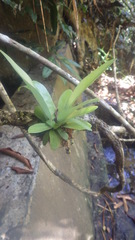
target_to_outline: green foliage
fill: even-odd
[[[98,48],[99,62],[99,64],[102,64],[107,62],[109,58],[111,58],[112,57],[110,53],[108,53],[110,52],[106,53],[103,48]],[[107,70],[108,70],[112,71],[112,67],[110,65]]]
[[[33,9],[31,7],[27,6],[26,5],[24,12],[25,10],[25,13],[29,14],[29,15],[31,18],[34,24],[35,23],[37,22],[37,14],[33,12]]]
[[[24,18],[25,14],[29,15],[34,24],[37,23],[37,16],[36,12],[33,11],[33,7],[30,1],[28,1],[28,3],[24,5],[23,4],[24,1],[22,0],[17,1],[17,3],[11,0],[3,0],[1,1],[12,8],[14,15],[15,15],[19,12]],[[43,8],[48,10],[50,15],[51,25],[51,29],[52,29],[51,33],[54,34],[56,34],[58,18],[58,15],[57,6],[54,0],[45,0],[47,1],[42,1],[43,7]],[[37,13],[38,12],[38,8],[40,8],[40,4],[39,3],[35,1],[36,9]]]
[[[67,141],[69,137],[67,129],[80,130],[91,130],[91,124],[87,122],[80,118],[82,116],[96,110],[97,106],[91,105],[90,104],[98,100],[96,99],[88,100],[81,103],[77,105],[75,103],[78,98],[86,89],[88,87],[99,77],[101,73],[107,69],[113,62],[113,60],[111,60],[102,65],[97,69],[92,72],[79,83],[77,87],[73,91],[69,89],[63,92],[59,99],[57,107],[55,106],[51,97],[45,86],[38,82],[31,79],[7,54],[0,50],[0,51],[11,65],[14,69],[20,76],[23,80],[26,85],[26,88],[29,89],[34,96],[36,100],[39,105],[35,109],[35,114],[39,120],[39,122],[29,127],[28,132],[33,134],[34,133],[44,133],[43,142],[45,145],[49,140],[52,149],[57,149],[60,145],[63,140]]]
[[[83,2],[85,1],[80,1],[82,2],[78,4],[78,8],[84,12],[82,13],[86,13],[88,10],[88,4],[86,3]]]
[[[68,102],[70,106],[72,104],[75,102],[82,92],[84,92],[86,88],[90,86],[102,73],[113,63],[113,60],[111,60],[105,63],[95,70],[91,72],[88,76],[85,77],[75,89],[71,96],[70,97]]]
[[[73,29],[72,26],[68,25],[63,21],[65,20],[60,19],[59,22],[61,27],[63,31],[69,39],[73,39],[73,37],[76,37],[76,34]]]
[[[16,9],[14,8],[18,7],[18,3],[17,5],[14,1],[8,0],[2,0],[2,2],[3,2],[7,5],[9,5],[12,9]]]
[[[50,11],[50,15],[52,30],[53,30],[52,32],[55,36],[57,29],[58,15],[57,7],[55,1],[51,0],[48,1],[48,6]]]
[[[49,77],[52,73],[53,71],[49,68],[45,66],[42,71],[42,75],[44,79],[45,77],[45,79]],[[48,60],[55,64],[56,64],[56,62],[55,55],[52,55],[52,56],[48,58]]]
[[[24,7],[22,7],[23,3],[23,0],[17,1],[20,3],[13,2],[15,1],[7,0],[2,0],[5,4],[10,6],[12,9],[15,16],[17,13],[17,12],[21,13],[22,16],[24,16],[24,14],[28,14],[31,18],[34,23],[38,22],[37,21],[37,14],[33,12],[32,6],[31,8],[29,5],[29,4]]]
[[[61,136],[56,132],[58,131],[51,130],[49,131],[50,145],[53,150],[55,150],[60,146],[61,142]]]
[[[77,68],[80,68],[80,65],[76,62],[70,59],[66,58],[62,52],[63,52],[66,44],[64,41],[58,41],[54,47],[52,48],[50,54],[51,52],[51,57],[48,58],[48,60],[60,67],[64,67],[65,68],[73,75],[79,79],[81,78],[79,76],[73,68],[73,66]],[[53,71],[47,67],[44,67],[42,72],[42,76],[45,78],[47,78],[51,75]],[[62,78],[62,80],[63,80],[65,84],[66,82],[66,80]]]

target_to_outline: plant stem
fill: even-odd
[[[53,165],[45,156],[42,152],[41,148],[35,143],[30,134],[21,126],[20,127],[20,128],[22,132],[27,139],[30,144],[38,155],[39,155],[42,160],[49,169],[49,170],[66,183],[83,193],[95,196],[96,198],[99,194],[99,193],[92,191],[86,188],[81,186],[75,182],[62,172]],[[16,109],[13,104],[4,88],[2,84],[2,82],[0,86],[0,91],[4,92],[5,93],[1,96],[4,96],[3,99],[8,108],[12,115],[14,112],[15,114],[17,113]]]

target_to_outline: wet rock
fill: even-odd
[[[3,154],[0,154],[0,200],[1,198],[0,205],[0,233],[1,239],[7,239],[1,237],[5,235],[9,239],[18,239],[21,234],[22,227],[26,216],[30,199],[32,195],[32,191],[34,186],[37,172],[39,163],[39,157],[36,155],[34,158],[33,155],[34,151],[25,138],[17,139],[12,139],[13,136],[20,134],[19,128],[15,127],[8,126],[4,126],[0,128],[1,135],[0,140],[0,148],[4,148],[9,147],[27,157],[30,161],[34,170],[34,174],[17,174],[11,170],[11,166],[15,166],[24,167],[23,164],[12,158]]]

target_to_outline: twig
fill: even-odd
[[[76,86],[79,84],[79,81],[75,78],[71,76],[71,75],[60,68],[48,60],[32,50],[31,49],[24,46],[5,35],[0,33],[0,41],[1,41],[29,55],[30,56],[34,57],[36,59],[40,62],[54,71]],[[118,121],[122,123],[129,132],[135,137],[135,128],[134,128],[113,108],[103,100],[101,99],[99,99],[99,102],[101,106],[102,106],[110,112]],[[98,98],[98,97],[93,91],[88,88],[87,89],[85,92],[89,95],[95,98]]]
[[[41,12],[43,25],[45,38],[46,42],[47,52],[49,52],[48,40],[47,37],[46,28],[44,15],[43,11],[42,0],[39,0],[40,4]]]
[[[135,139],[127,139],[119,138],[120,141],[125,142],[135,142]]]
[[[37,22],[36,20],[35,27],[36,25],[36,30],[39,43],[40,45],[41,43],[38,27]],[[33,0],[33,12],[36,13],[35,4],[35,0]]]
[[[16,110],[12,102],[6,92],[4,88],[2,83],[0,81],[0,95],[2,99],[7,106],[10,112],[13,113],[16,111]]]
[[[105,233],[104,232],[106,228],[105,223],[105,212],[106,206],[104,206],[102,214],[102,231],[103,239],[106,240]]]
[[[102,235],[104,240],[106,240],[106,239],[103,229],[102,231]]]
[[[122,126],[110,126],[110,130],[116,134],[120,135],[121,134],[125,134],[126,132],[126,128]]]
[[[99,13],[103,16],[103,14],[100,10],[100,9],[97,4],[96,0],[93,0],[94,5],[97,9]]]
[[[108,210],[110,211],[112,224],[111,223],[112,229],[112,239],[114,239],[115,227],[115,219],[111,208],[109,204],[106,199],[104,199],[107,206],[108,206]]]
[[[62,180],[74,188],[78,190],[83,193],[95,196],[95,197],[99,196],[99,193],[92,191],[90,191],[90,190],[86,188],[81,186],[75,182],[67,176],[62,172],[55,167],[48,159],[47,160],[44,154],[43,154],[41,150],[35,143],[32,138],[26,131],[26,130],[21,127],[21,129],[28,141],[35,151],[40,157],[45,164],[50,170],[53,173]]]
[[[114,41],[113,46],[113,57],[114,61],[113,64],[114,78],[115,86],[116,98],[118,109],[118,111],[124,118],[123,113],[121,107],[121,105],[119,95],[117,81],[116,65],[116,60],[115,49],[116,43],[118,39],[120,32],[121,26],[119,26],[118,32]]]
[[[105,211],[111,212],[106,208],[104,208],[106,207],[99,204],[96,205],[101,208],[107,210]]]
[[[101,120],[100,120],[95,116],[91,115],[89,116],[85,116],[84,119],[85,121],[89,121],[93,126],[96,126],[99,131],[105,135],[107,139],[111,142],[113,148],[116,156],[116,169],[119,176],[119,180],[120,180],[119,184],[114,187],[112,187],[106,186],[101,189],[100,190],[101,193],[106,192],[104,191],[115,192],[122,190],[123,187],[125,182],[124,173],[124,155],[122,145],[118,137],[111,131],[109,126]],[[27,112],[17,111],[13,114],[6,111],[0,111],[0,124],[9,124],[17,126],[22,126],[26,125],[32,121],[33,119],[37,120],[34,117],[34,113],[30,112],[32,113]],[[36,148],[36,144],[34,148],[35,149]],[[23,118],[21,117],[22,115],[23,117]]]
[[[73,9],[75,18],[76,26],[77,35],[78,37],[79,27],[78,13],[76,0],[72,0],[73,4]]]
[[[27,139],[28,141],[35,151],[40,157],[45,164],[50,170],[53,173],[62,180],[74,188],[78,190],[83,193],[95,196],[96,198],[99,194],[99,193],[92,191],[86,188],[81,186],[75,182],[58,169],[48,160],[42,152],[41,148],[35,144],[35,143],[32,138],[30,134],[28,134],[26,130],[21,126],[20,127],[20,128],[24,135]],[[9,98],[8,95],[4,89],[4,100],[6,104],[8,107],[9,111],[11,111],[10,106],[12,106],[12,114],[14,111],[15,115],[17,111],[16,110],[11,100],[9,102]]]

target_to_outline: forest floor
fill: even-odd
[[[131,75],[127,76],[123,77],[125,78],[118,79],[117,85],[118,87],[119,94],[121,105],[122,110],[126,119],[133,125],[135,124],[135,76]],[[110,77],[104,74],[103,73],[99,81],[95,83],[94,92],[100,97],[106,101],[111,105],[115,107],[117,104],[116,99],[115,88],[114,77]]]
[[[103,208],[102,213],[103,222],[102,227],[102,233],[103,239],[135,239],[135,233],[134,229],[135,219],[135,173],[135,145],[134,141],[127,145],[128,144],[123,143],[125,157],[125,175],[126,181],[124,189],[119,193],[111,194],[109,195],[107,194],[103,201],[100,202]],[[134,127],[135,123],[135,76],[130,75],[118,80],[118,86],[119,96],[121,104],[121,108],[125,117]],[[93,86],[93,90],[99,97],[103,99],[113,107],[117,110],[117,103],[116,99],[114,78],[104,74],[103,73],[101,77]],[[110,145],[105,145],[104,151],[107,159],[107,164],[108,174],[110,185],[115,185],[118,180],[117,175],[115,171],[115,154],[112,149]],[[105,121],[107,113],[102,110],[99,112],[101,112]],[[112,124],[116,125],[112,120],[116,120],[110,115],[109,116]],[[125,137],[130,138],[130,135]],[[110,211],[110,216],[108,215]]]

